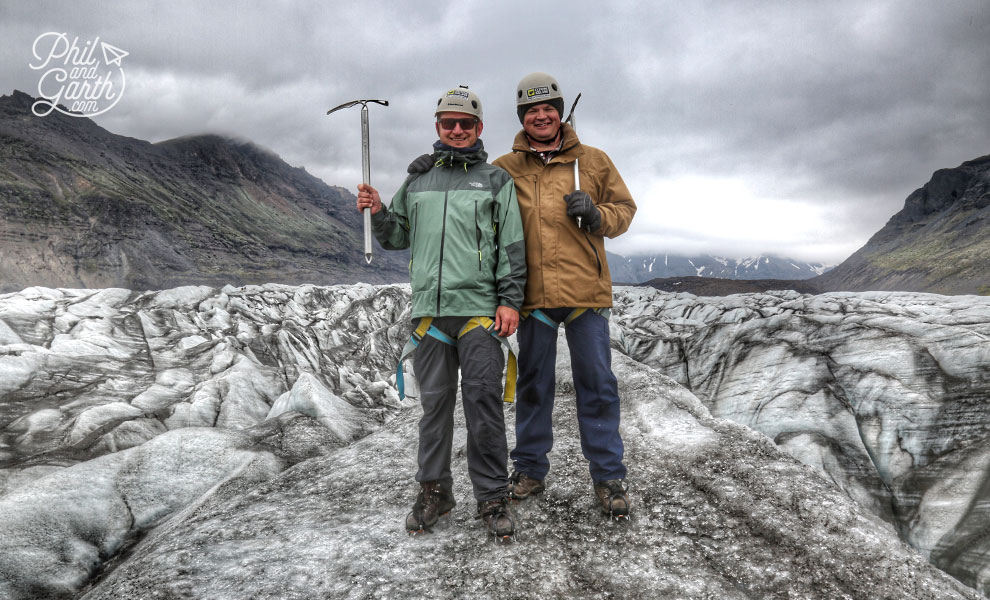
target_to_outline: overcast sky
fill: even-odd
[[[93,120],[112,132],[155,142],[190,134],[221,133],[249,139],[329,183],[354,190],[361,177],[360,108],[325,115],[328,109],[355,98],[387,98],[391,106],[370,108],[372,183],[389,198],[402,180],[409,160],[428,150],[436,137],[432,121],[437,97],[447,88],[466,83],[482,97],[485,118],[484,141],[492,159],[508,151],[519,124],[515,114],[515,86],[526,73],[546,70],[559,80],[567,106],[580,91],[578,131],[583,142],[606,150],[620,171],[640,208],[628,233],[609,242],[609,249],[620,254],[709,252],[734,258],[764,253],[836,264],[863,245],[935,171],[990,153],[990,4],[987,0],[775,2],[453,2],[170,2],[3,2],[0,6],[0,95],[16,89],[39,96],[39,71],[30,69],[34,39],[49,31],[109,43],[129,53],[121,62],[127,86],[117,105]]]

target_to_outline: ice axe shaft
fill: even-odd
[[[574,112],[577,104],[581,96],[579,92],[573,103],[566,121],[570,123],[572,129],[576,132],[576,118]],[[575,157],[574,168],[575,191],[580,191],[580,184],[579,161]],[[581,229],[582,223],[582,216],[576,216],[576,224],[579,229]]]
[[[365,185],[370,185],[370,144],[369,121],[369,111],[367,105],[363,104],[361,112],[362,136],[362,180]],[[371,208],[366,208],[362,211],[363,217],[364,251],[366,262],[370,265],[372,258],[371,223]]]
[[[328,115],[338,110],[351,107],[360,104],[362,108],[361,113],[362,137],[362,176],[364,185],[370,185],[370,143],[368,102],[374,102],[388,107],[388,100],[363,99],[344,103],[327,111]],[[371,223],[371,208],[366,208],[362,211],[363,217],[364,243],[364,251],[366,262],[370,264],[373,257]]]

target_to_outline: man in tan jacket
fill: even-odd
[[[517,110],[523,128],[515,138],[512,151],[492,163],[504,169],[514,178],[524,232],[528,275],[522,310],[528,317],[518,326],[519,358],[516,418],[516,445],[510,454],[514,468],[510,493],[518,500],[542,492],[550,465],[547,456],[553,442],[551,417],[554,399],[556,344],[559,323],[563,323],[570,352],[582,450],[589,463],[595,493],[603,511],[617,518],[628,519],[630,506],[619,426],[619,399],[616,379],[612,371],[607,310],[612,306],[611,280],[603,240],[626,232],[637,208],[615,166],[602,150],[581,144],[574,129],[561,121],[565,105],[556,79],[542,72],[526,75],[517,88]],[[575,185],[575,160],[579,162],[580,190]]]

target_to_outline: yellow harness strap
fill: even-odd
[[[494,320],[489,317],[482,316],[480,317],[472,317],[462,328],[459,332],[457,337],[459,339],[472,330],[477,327],[482,327],[491,335],[497,339],[508,352],[508,357],[503,396],[503,401],[507,403],[514,403],[517,375],[517,361],[516,356],[507,339],[498,335],[494,330]]]

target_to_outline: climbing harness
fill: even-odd
[[[610,314],[610,308],[603,307],[601,308],[574,308],[563,321],[565,327],[586,311],[590,310],[609,320]],[[539,309],[535,309],[531,311],[522,311],[521,316],[523,319],[531,317],[556,330],[562,324],[547,316],[544,312]]]
[[[422,317],[401,352],[396,371],[396,379],[400,398],[404,399],[403,361],[416,350],[424,336],[429,336],[445,344],[456,347],[458,340],[477,327],[481,327],[498,340],[508,351],[508,362],[503,397],[504,402],[510,403],[514,402],[516,384],[517,366],[516,356],[506,338],[500,337],[494,329],[494,320],[489,317],[482,316],[470,318],[457,334],[456,339],[451,337],[432,325],[432,317]]]

